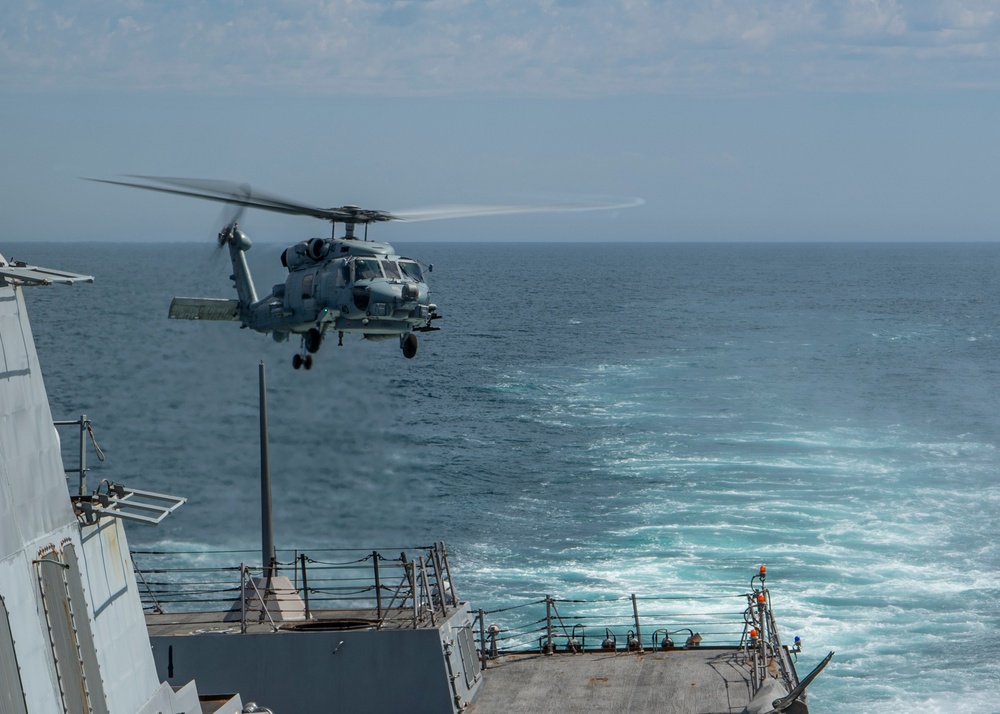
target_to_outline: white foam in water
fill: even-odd
[[[324,345],[310,374],[287,368],[292,348],[223,324],[173,324],[158,320],[173,294],[226,294],[225,275],[197,273],[212,248],[94,246],[21,247],[11,251],[40,264],[96,274],[97,282],[66,295],[38,290],[32,318],[57,419],[89,414],[109,459],[92,474],[192,499],[157,529],[130,529],[137,547],[172,540],[254,549],[259,544],[254,509],[256,363],[267,358],[279,545],[363,547],[389,542],[411,545],[446,539],[456,567],[459,593],[490,610],[547,594],[585,599],[743,593],[758,565],[764,562],[781,633],[806,642],[797,667],[804,674],[833,649],[838,654],[809,689],[812,712],[994,712],[1000,699],[1000,615],[997,460],[1000,426],[995,275],[998,245],[644,245],[642,265],[608,296],[606,246],[520,245],[513,261],[508,247],[440,244],[406,247],[413,256],[435,263],[432,288],[443,315],[442,331],[422,337],[419,357],[404,362],[390,343]],[[278,282],[280,246],[257,245],[250,257],[260,286]],[[705,612],[719,616],[727,606],[712,603]],[[497,288],[483,293],[483,275]]]

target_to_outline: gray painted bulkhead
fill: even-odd
[[[4,688],[0,710],[33,714],[83,711],[114,714],[201,712],[196,688],[187,686],[180,694],[157,678],[139,597],[132,573],[124,529],[117,519],[85,527],[78,522],[70,502],[59,446],[21,289],[0,280],[0,598],[5,622],[0,640],[0,680]]]
[[[184,682],[196,676],[201,689],[215,691],[240,691],[243,701],[254,701],[277,712],[353,713],[358,712],[406,712],[410,714],[448,714],[461,711],[473,697],[481,678],[473,652],[474,671],[465,674],[459,642],[460,631],[473,625],[469,613],[461,609],[436,628],[328,631],[281,631],[274,633],[209,633],[150,637],[158,675],[168,682]]]

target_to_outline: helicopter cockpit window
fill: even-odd
[[[347,286],[350,280],[350,274],[348,265],[346,261],[340,260],[335,263],[336,287],[341,288]]]
[[[378,260],[373,259],[360,258],[355,260],[355,281],[373,279],[381,277]]]
[[[382,266],[386,279],[395,279],[397,280],[401,278],[400,271],[396,263],[386,260],[382,260]]]
[[[399,267],[405,277],[417,282],[423,282],[423,278],[422,271],[419,265],[416,261],[408,260],[401,260],[399,263]]]

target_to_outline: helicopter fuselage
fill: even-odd
[[[284,341],[290,334],[305,333],[311,330],[361,333],[367,337],[401,335],[428,327],[436,308],[430,301],[430,291],[423,277],[423,269],[417,261],[396,254],[390,245],[353,239],[316,239],[293,245],[283,253],[282,260],[289,272],[285,282],[275,285],[270,295],[247,306],[243,320],[244,326],[260,332],[271,333],[276,341]]]
[[[341,345],[344,333],[359,333],[367,339],[376,340],[398,337],[402,352],[407,359],[415,356],[418,342],[415,332],[436,331],[431,322],[439,318],[424,277],[424,268],[418,261],[398,255],[389,244],[358,240],[349,235],[343,238],[316,238],[295,244],[284,251],[280,260],[289,271],[285,282],[275,285],[269,295],[259,300],[244,254],[253,246],[248,237],[234,223],[219,234],[220,244],[228,246],[233,268],[232,279],[239,299],[176,298],[172,301],[169,316],[178,319],[241,321],[242,327],[270,335],[277,342],[287,341],[293,333],[301,335],[301,349],[293,358],[293,367],[312,367],[312,354],[318,351],[327,333],[337,331]]]

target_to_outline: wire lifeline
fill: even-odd
[[[544,604],[546,600],[542,599],[517,605],[491,610],[484,610],[482,614],[493,614],[505,612],[536,605]]]

